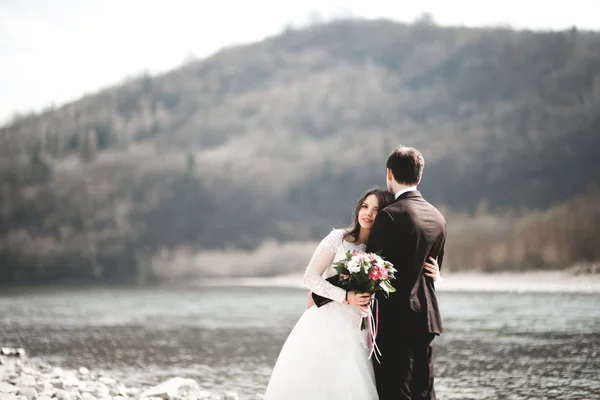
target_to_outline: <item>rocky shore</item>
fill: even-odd
[[[137,388],[127,387],[103,372],[95,371],[82,367],[77,370],[69,370],[51,366],[41,361],[27,358],[23,349],[16,349],[3,347],[0,352],[0,400],[130,400],[134,399],[147,400],[239,400],[237,393],[214,394],[201,389],[200,385],[194,380],[178,377],[170,379],[154,387],[146,388]]]

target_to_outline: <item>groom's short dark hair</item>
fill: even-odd
[[[397,183],[409,185],[415,185],[419,183],[423,172],[424,164],[424,159],[421,153],[417,149],[400,145],[395,149],[388,158],[386,166],[391,170],[395,180]]]

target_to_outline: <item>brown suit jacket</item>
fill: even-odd
[[[367,252],[377,252],[397,268],[396,279],[391,282],[397,291],[391,294],[389,300],[379,295],[379,324],[381,332],[388,331],[382,336],[392,339],[395,334],[417,334],[426,333],[441,334],[443,330],[433,279],[424,275],[424,262],[431,256],[437,259],[441,270],[443,261],[446,232],[446,221],[440,212],[423,198],[418,191],[403,193],[396,201],[379,212],[374,222],[367,246]]]

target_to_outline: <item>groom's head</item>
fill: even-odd
[[[414,148],[400,145],[395,149],[388,158],[386,166],[387,168],[387,186],[389,190],[395,193],[405,187],[415,186],[419,184],[422,176],[424,165],[424,159],[421,153]]]

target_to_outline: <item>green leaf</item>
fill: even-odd
[[[382,286],[387,293],[391,293],[396,292],[396,290],[391,284],[389,281],[382,281],[381,283],[380,281],[380,286]]]

